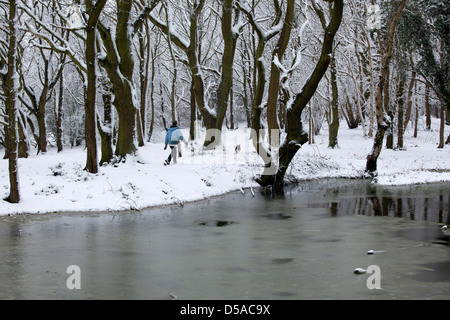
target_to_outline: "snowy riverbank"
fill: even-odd
[[[249,133],[248,128],[224,132],[224,150],[201,152],[197,150],[193,151],[183,145],[183,155],[176,165],[164,166],[163,162],[170,150],[163,150],[163,139],[158,139],[161,143],[150,143],[139,149],[139,156],[117,166],[103,166],[97,175],[88,174],[83,169],[85,162],[85,150],[81,148],[66,149],[59,154],[53,148],[45,155],[32,155],[27,159],[19,159],[19,171],[21,199],[20,204],[11,204],[0,199],[0,215],[20,213],[39,213],[69,211],[117,211],[180,203],[198,200],[240,189],[258,186],[251,178],[262,172],[262,163],[248,139]],[[418,138],[412,138],[411,131],[405,134],[405,150],[400,151],[383,149],[378,162],[378,176],[376,183],[387,185],[410,184],[450,181],[450,145],[441,150],[437,148],[438,131],[421,131]],[[289,177],[300,179],[310,179],[340,177],[361,177],[364,171],[366,158],[372,146],[373,138],[364,138],[360,130],[350,130],[342,126],[339,133],[339,149],[328,149],[328,130],[322,130],[322,134],[315,137],[315,145],[305,144],[297,154],[288,172]],[[0,193],[1,199],[5,198],[9,193],[8,164],[7,160],[0,160]],[[237,154],[234,147],[241,144],[241,151]]]

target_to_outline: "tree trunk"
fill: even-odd
[[[144,126],[142,116],[142,109],[140,108],[141,109],[136,109],[136,127],[137,139],[138,147],[141,147],[145,145],[144,140]]]
[[[367,52],[368,50],[369,70],[370,84],[369,111],[369,129],[368,136],[371,137],[373,136],[374,122],[374,72],[373,63],[370,40],[370,39],[365,32],[365,36],[367,43],[368,47]]]
[[[331,122],[329,125],[329,143],[328,147],[333,148],[337,147],[338,143],[339,118],[339,101],[337,81],[336,73],[335,58],[334,51],[331,56],[330,67],[330,79],[332,92],[331,109],[332,116],[331,117]]]
[[[389,66],[386,71],[386,76],[385,78],[383,92],[384,90],[384,101],[383,103],[385,112],[389,118],[389,125],[386,129],[386,148],[389,149],[393,149],[393,147],[394,137],[392,124],[394,119],[394,113],[391,106],[390,97],[390,71]]]
[[[97,77],[96,70],[97,66],[96,61],[97,48],[96,45],[97,25],[100,14],[107,0],[99,0],[93,5],[88,1],[86,1],[86,6],[89,11],[89,17],[86,30],[86,48],[85,48],[87,72],[87,86],[85,104],[85,132],[87,152],[85,170],[91,173],[98,173],[97,137],[96,90],[97,92]]]
[[[107,88],[105,88],[102,95],[104,108],[104,114],[103,125],[97,117],[97,126],[100,134],[101,140],[101,157],[99,165],[110,163],[114,155],[112,147],[112,101],[112,96],[110,90]]]
[[[5,102],[5,106],[8,112],[8,132],[10,137],[9,146],[9,170],[10,192],[9,196],[5,200],[12,203],[18,203],[20,200],[18,172],[18,143],[17,120],[17,106],[16,104],[17,92],[16,56],[17,41],[16,38],[17,19],[16,14],[17,7],[15,0],[9,0],[9,36],[7,57],[8,61],[7,64],[6,87],[7,89]]]
[[[26,123],[26,117],[19,109],[18,118],[18,122],[17,120],[18,130],[19,139],[18,148],[18,157],[21,158],[28,158],[29,154],[29,148],[27,136],[26,131],[27,130]]]
[[[191,82],[191,86],[190,91],[191,95],[190,96],[190,138],[191,140],[195,140],[197,138],[195,134],[195,129],[196,113],[197,113],[196,108],[196,104],[195,95],[193,91],[193,82]]]
[[[234,115],[233,106],[234,100],[233,93],[233,89],[231,86],[230,93],[229,104],[230,122],[230,129],[233,130],[235,129]]]
[[[430,86],[427,84],[426,83],[425,90],[425,104],[426,122],[426,130],[431,130],[431,107],[429,102],[430,94]]]
[[[281,72],[275,61],[276,59],[281,63],[282,59],[290,40],[292,28],[292,23],[294,19],[295,5],[295,0],[289,0],[287,4],[283,27],[272,55],[271,72],[268,90],[267,111],[267,121],[269,133],[272,130],[279,130],[278,115],[277,109],[278,105],[280,88],[280,76]],[[270,146],[277,147],[277,145],[273,145],[273,141],[270,140],[272,136],[270,133],[269,138]]]
[[[399,77],[400,77],[398,86],[397,95],[398,117],[398,127],[397,144],[397,148],[402,149],[403,149],[403,131],[404,125],[403,127],[404,115],[404,89],[406,80],[406,76],[403,71],[399,71],[400,73]]]
[[[155,84],[154,86],[155,78],[155,62],[156,58],[155,55],[156,53],[152,50],[151,49],[151,53],[152,61],[151,66],[152,72],[150,86],[151,86],[150,93],[151,112],[150,128],[148,134],[147,141],[150,142],[153,132],[154,128],[155,110],[155,103],[154,98]],[[156,47],[154,50],[157,51]]]
[[[134,155],[137,150],[135,138],[136,121],[135,114],[136,107],[133,101],[133,81],[134,59],[132,53],[132,43],[130,25],[130,18],[133,1],[128,1],[122,0],[118,5],[118,17],[115,43],[119,56],[119,67],[120,75],[117,74],[117,67],[115,70],[110,69],[110,73],[112,72],[116,73],[111,79],[114,87],[115,101],[115,106],[117,110],[119,118],[119,122],[117,143],[115,153],[118,157],[124,159],[128,155]],[[120,78],[119,80],[116,75]]]
[[[407,98],[407,104],[405,118],[403,130],[403,132],[406,131],[408,123],[409,123],[411,115],[412,109],[412,97],[414,86],[416,75],[416,71],[413,65],[412,56],[410,53],[410,63],[412,67],[411,76],[411,78],[409,84]]]
[[[416,138],[417,138],[418,132],[418,125],[419,113],[419,109],[418,105],[416,105],[414,125],[414,130],[413,137]]]
[[[164,128],[167,132],[168,126],[165,115],[165,108],[163,92],[163,86],[161,81],[159,84],[159,88],[161,107],[161,116]],[[160,70],[159,68],[158,71],[159,75],[161,75]]]
[[[147,95],[148,79],[148,71],[150,56],[150,41],[148,29],[147,25],[143,24],[139,33],[139,52],[140,56],[139,63],[140,93],[140,107],[136,121],[137,125],[138,141],[138,146],[140,147],[144,146],[145,142],[146,122],[145,124],[146,114]],[[146,31],[147,39],[147,44],[145,44],[144,35],[144,26]]]
[[[445,107],[442,103],[440,110],[440,126],[439,139],[439,143],[438,148],[444,148],[444,143],[445,145],[444,139],[445,121]]]
[[[121,107],[125,105],[131,106],[133,102],[126,98],[125,104],[116,104],[121,106],[117,109],[119,121],[117,137],[117,142],[116,146],[115,155],[120,159],[124,161],[127,155],[134,155],[137,151],[135,142],[135,117],[134,106],[132,110],[127,110],[131,107]],[[132,91],[129,91],[130,96]]]
[[[63,151],[63,132],[62,127],[63,117],[63,113],[64,91],[64,78],[62,72],[59,81],[59,85],[58,100],[56,114],[56,133],[57,151],[59,152]]]
[[[366,173],[372,176],[376,174],[377,168],[377,160],[381,152],[385,132],[388,128],[390,124],[390,120],[387,115],[383,107],[383,91],[386,79],[388,74],[394,40],[394,35],[398,20],[400,19],[406,0],[402,0],[398,7],[396,12],[390,25],[385,43],[385,51],[382,58],[382,63],[378,86],[377,85],[376,102],[377,130],[374,141],[373,147],[371,153],[367,156],[366,167]]]
[[[36,116],[37,117],[38,129],[39,134],[38,137],[38,152],[45,153],[47,152],[47,131],[46,127],[45,110],[46,101],[47,94],[43,92],[41,96],[41,98],[38,105],[38,110]],[[43,91],[47,91],[45,85]]]
[[[243,75],[243,82],[242,80],[243,86],[243,102],[245,114],[246,115],[247,125],[248,128],[251,128],[251,114],[250,112],[251,108],[249,105],[249,98],[247,90],[247,83],[251,81],[250,80],[249,78],[248,80],[249,74],[247,74],[247,70],[245,65],[243,61],[242,69]],[[242,54],[242,60],[244,60],[244,54]]]

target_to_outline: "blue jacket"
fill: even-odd
[[[179,127],[177,126],[171,126],[168,130],[166,134],[165,140],[165,144],[166,146],[170,144],[171,145],[176,145],[180,142],[178,141],[184,141],[184,139],[181,131]]]

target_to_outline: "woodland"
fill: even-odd
[[[208,149],[221,148],[221,129],[233,130],[242,125],[252,129],[251,141],[265,165],[254,177],[260,186],[282,188],[288,167],[302,145],[314,142],[314,138],[327,124],[328,148],[339,148],[339,130],[345,126],[373,140],[373,147],[367,155],[365,173],[369,178],[377,175],[377,160],[383,149],[401,150],[405,148],[403,136],[408,129],[417,137],[419,119],[425,118],[427,130],[439,130],[438,148],[448,148],[450,137],[445,135],[445,127],[450,124],[450,2],[437,0],[96,0],[0,0],[0,150],[9,167],[9,195],[5,200],[12,203],[20,202],[18,159],[47,153],[50,147],[61,153],[70,148],[83,145],[86,155],[85,172],[96,175],[102,167],[123,162],[138,155],[140,148],[155,141],[155,132],[166,129],[175,121],[189,130],[189,142],[196,139],[196,123],[207,133],[201,147]],[[432,118],[439,119],[439,128],[431,128]]]

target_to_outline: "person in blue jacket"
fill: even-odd
[[[177,121],[174,121],[172,125],[167,131],[165,139],[165,145],[164,150],[166,150],[169,145],[171,149],[171,154],[169,154],[168,158],[165,160],[164,165],[169,165],[173,157],[174,163],[177,163],[177,147],[180,141],[184,141],[187,144],[177,123]]]

